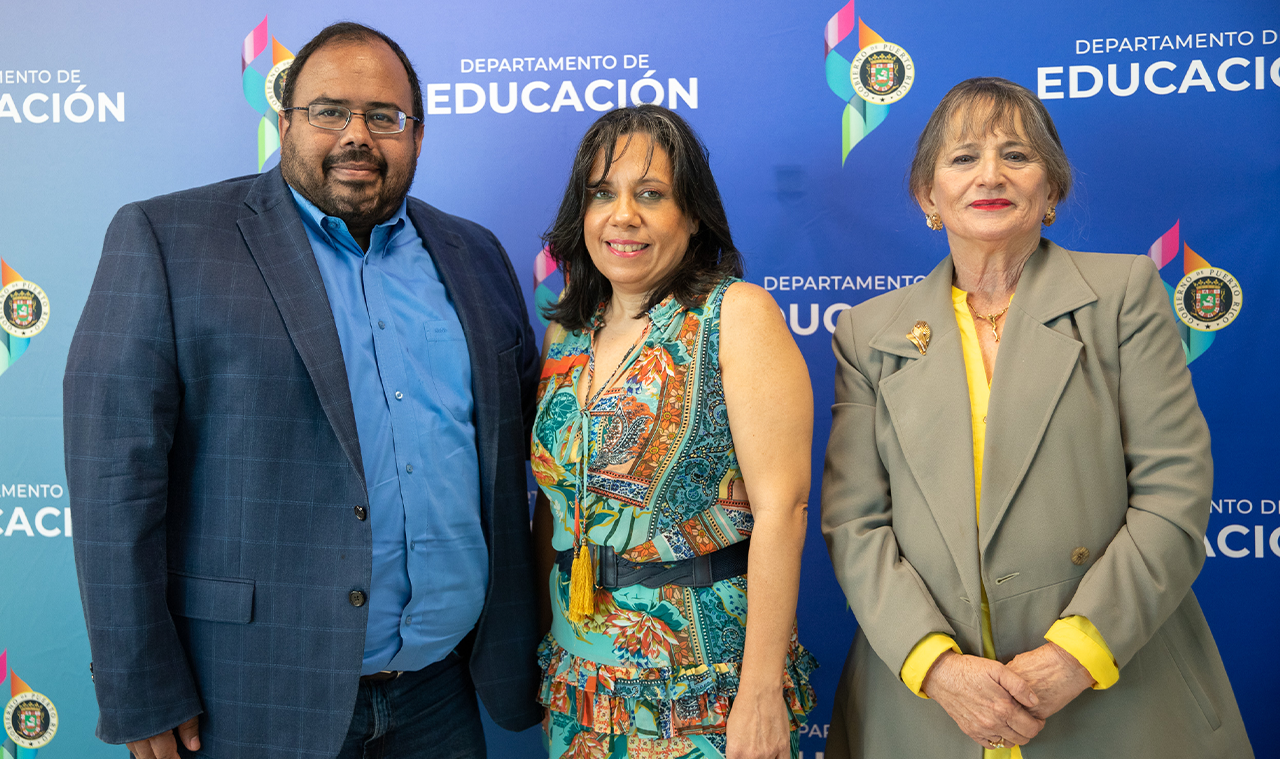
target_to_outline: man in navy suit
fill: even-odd
[[[101,740],[126,744],[138,759],[199,755],[218,757],[483,757],[484,746],[475,693],[501,727],[523,730],[538,721],[537,619],[524,464],[537,379],[537,351],[517,277],[491,232],[407,196],[424,136],[419,80],[400,48],[382,33],[351,23],[322,30],[295,58],[282,102],[280,169],[130,204],[111,223],[94,283],[71,347],[64,385],[66,464],[76,522],[75,557],[92,653]]]

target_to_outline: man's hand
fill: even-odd
[[[1042,729],[1045,722],[1028,711],[1039,705],[1039,700],[1030,685],[1008,667],[998,662],[979,657],[946,651],[936,660],[924,679],[922,690],[942,707],[963,732],[983,748],[991,748],[996,745],[1024,745]]]
[[[1052,642],[1047,642],[1038,648],[1019,654],[1009,663],[1008,668],[1029,684],[1039,698],[1039,704],[1030,709],[1031,714],[1043,721],[1061,709],[1087,688],[1096,683],[1086,668],[1068,652]]]
[[[175,729],[178,737],[187,749],[194,752],[200,750],[200,743],[198,735],[198,717],[193,717],[174,729],[146,739],[127,743],[127,747],[135,759],[178,759],[179,755],[174,735]]]

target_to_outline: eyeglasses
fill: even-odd
[[[315,127],[328,130],[341,131],[347,127],[353,115],[363,118],[369,132],[379,134],[395,134],[403,132],[409,119],[421,123],[422,119],[408,115],[396,109],[380,108],[371,109],[364,112],[355,112],[343,106],[330,104],[313,104],[303,107],[293,107],[280,109],[284,112],[301,110],[306,111],[308,122]]]

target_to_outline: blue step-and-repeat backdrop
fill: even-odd
[[[108,220],[126,202],[268,168],[279,159],[270,86],[278,66],[328,22],[349,18],[383,29],[401,43],[422,74],[429,115],[414,195],[491,228],[506,246],[533,302],[555,296],[562,282],[538,255],[581,134],[597,115],[622,103],[661,102],[685,116],[704,137],[751,280],[773,292],[810,366],[817,402],[811,519],[799,605],[800,637],[822,663],[815,682],[820,703],[799,743],[806,759],[822,756],[833,692],[856,624],[835,582],[815,517],[835,370],[829,340],[839,310],[922,277],[947,253],[944,234],[929,231],[904,189],[915,138],[942,94],[962,78],[998,74],[1037,91],[1055,118],[1079,182],[1049,235],[1067,248],[1152,255],[1171,291],[1212,273],[1233,292],[1232,323],[1216,331],[1183,330],[1199,400],[1213,432],[1216,477],[1204,568],[1195,588],[1210,620],[1259,756],[1280,756],[1277,580],[1280,576],[1280,483],[1274,445],[1280,316],[1280,5],[1274,1],[1118,3],[1113,0],[978,5],[910,0],[802,0],[787,2],[472,2],[290,3],[244,0],[199,4],[138,0],[128,3],[17,0],[0,6],[0,286],[15,312],[0,343],[0,705],[29,689],[57,708],[56,730],[11,751],[20,759],[123,757],[126,750],[97,742],[88,650],[76,584],[62,451],[61,382],[68,346],[90,286]],[[889,104],[863,99],[850,84],[851,62],[889,48],[911,66]],[[491,756],[536,757],[542,752],[536,731],[517,735],[489,730]]]

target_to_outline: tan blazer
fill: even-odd
[[[991,387],[979,520],[975,515],[970,407],[962,349],[951,298],[953,266],[949,257],[920,283],[872,299],[841,314],[833,342],[837,367],[833,420],[823,482],[822,523],[835,571],[860,626],[842,677],[826,752],[828,759],[848,757],[979,757],[981,751],[934,702],[913,695],[897,676],[911,648],[930,631],[950,634],[966,653],[981,655],[981,589],[989,596],[995,653],[1002,662],[1044,643],[1043,635],[1060,616],[1084,615],[1100,630],[1121,668],[1119,683],[1104,691],[1086,691],[1054,717],[1024,751],[1028,759],[1089,756],[1158,757],[1252,757],[1252,752],[1218,651],[1190,586],[1203,565],[1212,476],[1209,434],[1194,393],[1166,291],[1152,262],[1144,257],[1071,252],[1044,240],[1024,268],[1004,327]],[[925,356],[905,337],[919,319],[933,329]]]

